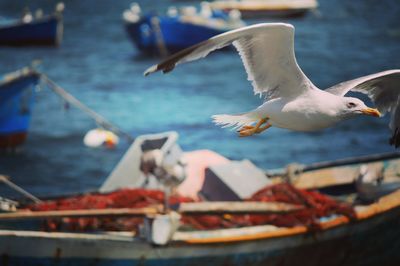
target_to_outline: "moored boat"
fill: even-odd
[[[35,265],[39,264],[76,265],[205,265],[296,265],[300,262],[305,265],[399,265],[400,255],[397,251],[400,246],[399,236],[400,190],[396,188],[368,203],[357,199],[356,181],[366,172],[359,169],[366,168],[373,172],[382,174],[380,185],[399,183],[400,154],[396,153],[297,168],[290,167],[278,174],[267,172],[272,180],[268,187],[252,195],[252,201],[231,202],[180,202],[179,206],[170,206],[174,211],[164,213],[154,205],[142,205],[148,197],[152,203],[161,203],[163,193],[146,190],[132,194],[126,189],[129,179],[133,188],[146,186],[153,187],[159,179],[146,181],[143,175],[147,170],[149,153],[141,158],[135,156],[156,150],[162,151],[168,163],[181,157],[179,148],[174,142],[175,134],[148,136],[136,140],[97,194],[60,198],[38,203],[44,207],[54,206],[49,211],[25,210],[0,214],[0,221],[37,220],[42,225],[47,224],[82,225],[87,228],[89,223],[97,229],[85,232],[81,226],[73,231],[57,231],[51,225],[46,231],[5,229],[0,230],[0,251],[4,265]],[[211,169],[207,160],[217,164],[229,164],[229,160],[209,151],[197,151],[183,154],[183,158],[192,173],[205,168]],[[202,230],[186,226],[175,226],[180,217],[201,217],[220,222],[220,228]],[[129,199],[129,194],[141,203],[134,208],[104,209],[65,209],[70,203],[96,207],[113,203],[118,204]],[[282,194],[275,194],[276,198],[295,197],[304,204],[292,204],[261,201],[262,198],[271,196],[271,187],[285,189]],[[101,225],[122,225],[120,216],[125,216],[125,226],[141,217],[138,230],[101,230]],[[333,206],[338,199],[351,205],[351,216],[337,210],[329,215],[320,215]],[[316,210],[305,220],[314,220],[313,226],[298,221],[312,207]],[[283,215],[285,224],[289,218],[297,217],[291,224],[279,225],[273,221]],[[178,187],[194,178],[189,176],[183,182],[179,180],[177,190],[190,193],[187,189]],[[251,225],[238,223],[249,216],[253,217]],[[274,218],[268,223],[256,223],[261,217]],[[206,173],[199,191],[209,177]],[[292,186],[281,180],[291,180]],[[118,192],[121,187],[125,188],[124,193]],[[250,175],[245,180],[253,180]],[[108,200],[101,201],[101,196]]]
[[[38,84],[40,78],[40,74],[30,67],[26,67],[17,71],[4,75],[0,82],[0,149],[14,148],[22,144],[26,139],[30,121],[32,109],[34,102],[34,86]]]
[[[211,3],[211,7],[216,10],[223,10],[227,11],[234,10],[239,10],[242,14],[243,18],[258,18],[281,17],[297,17],[303,15],[310,10],[316,9],[318,5],[316,0],[219,0]]]
[[[26,12],[21,19],[0,24],[0,46],[58,46],[61,44],[63,35],[63,27],[62,12],[64,8],[64,4],[59,3],[54,14],[44,16],[40,10],[35,17],[30,12]]]
[[[203,4],[200,11],[196,11],[196,7],[186,7],[179,10],[172,6],[164,16],[153,14],[142,14],[138,4],[132,4],[130,9],[124,12],[123,17],[126,31],[138,50],[148,54],[157,54],[163,56],[176,52],[224,32],[243,26],[244,24],[240,18],[240,14],[236,12],[232,12],[228,15],[222,12],[215,12],[210,9],[208,4]]]

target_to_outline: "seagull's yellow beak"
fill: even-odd
[[[372,115],[370,116],[380,117],[381,115],[381,114],[377,109],[373,108],[364,108],[366,109],[362,109],[361,112],[366,115]]]

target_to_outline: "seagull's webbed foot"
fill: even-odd
[[[271,127],[271,125],[267,123],[268,119],[269,118],[263,118],[265,119],[260,119],[256,125],[254,126],[244,126],[238,131],[240,137],[246,137],[251,136],[255,134],[258,134],[264,131],[270,127]],[[263,126],[261,125],[266,124]]]

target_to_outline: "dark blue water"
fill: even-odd
[[[259,136],[248,138],[238,138],[235,132],[218,128],[211,123],[210,115],[220,113],[236,113],[254,108],[262,102],[254,96],[238,56],[234,53],[218,53],[198,62],[179,67],[169,75],[155,75],[145,78],[141,75],[147,67],[157,62],[157,58],[144,58],[139,55],[126,36],[121,19],[122,11],[130,5],[130,0],[108,1],[66,1],[64,42],[60,48],[0,48],[0,73],[11,71],[30,63],[34,59],[42,59],[41,70],[63,87],[89,106],[133,135],[172,130],[179,131],[180,143],[184,150],[211,149],[233,159],[248,158],[261,168],[277,168],[292,162],[306,163],[394,150],[387,144],[389,139],[388,119],[379,119],[368,117],[347,121],[334,128],[314,133],[300,133],[274,128]],[[294,24],[296,28],[295,44],[298,61],[303,70],[318,87],[325,88],[344,80],[392,68],[400,68],[400,1],[356,0],[321,0],[318,12],[299,19],[281,20]],[[91,149],[84,146],[82,142],[84,134],[95,126],[93,121],[76,109],[64,110],[62,101],[47,89],[38,92],[29,138],[21,151],[14,155],[0,155],[0,174],[10,175],[14,181],[35,194],[44,195],[74,192],[93,189],[100,185],[128,147],[128,143],[124,141],[115,150]],[[24,6],[28,5],[33,9],[40,7],[48,11],[53,9],[55,0],[15,1],[0,0],[0,15],[9,17],[19,15]],[[165,10],[173,1],[141,1],[144,10]],[[2,195],[11,195],[9,191],[0,186]]]

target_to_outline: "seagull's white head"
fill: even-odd
[[[342,100],[343,98],[341,109],[341,116],[346,118],[350,118],[361,114],[375,116],[375,117],[379,117],[382,115],[381,114],[377,109],[373,108],[367,107],[364,102],[363,102],[359,99],[352,97],[343,97]]]

